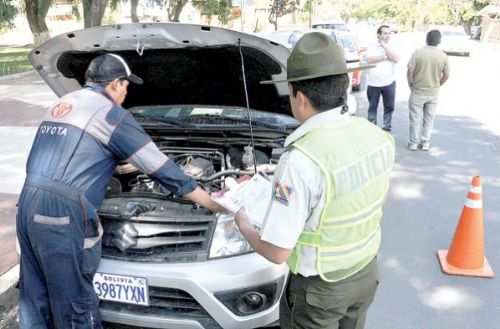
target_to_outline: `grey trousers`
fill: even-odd
[[[318,276],[312,277],[305,277],[298,275],[290,274],[285,291],[280,302],[280,324],[282,329],[364,329],[367,311],[373,300],[379,283],[379,272],[376,258],[364,268],[350,277],[340,281],[332,283],[324,281]]]
[[[430,96],[421,95],[412,91],[409,100],[409,119],[410,123],[409,128],[409,144],[423,144],[430,143],[430,139],[432,131],[434,119],[436,112],[438,97],[438,95]]]

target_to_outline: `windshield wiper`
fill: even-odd
[[[201,114],[197,115],[191,115],[183,119],[187,120],[192,119],[197,119],[201,118],[209,120],[211,119],[216,120],[222,120],[240,123],[250,124],[250,121],[246,118],[241,118],[221,115],[219,114]],[[276,124],[272,124],[260,122],[253,118],[251,122],[252,126],[257,126],[274,130],[282,130],[286,129],[286,125],[281,126]]]
[[[197,126],[192,124],[181,122],[177,119],[159,118],[160,117],[146,115],[139,113],[132,113],[133,116],[137,118],[141,118],[158,122],[162,123],[166,123],[174,126],[186,128],[194,128]]]

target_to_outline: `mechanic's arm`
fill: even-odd
[[[207,208],[216,213],[228,211],[226,209],[211,199],[209,194],[204,190],[198,186],[194,190],[190,192],[185,194],[184,197],[206,208]]]
[[[258,229],[250,222],[244,210],[239,210],[235,216],[235,220],[238,227],[243,236],[246,238],[254,250],[265,258],[274,263],[279,264],[283,263],[291,254],[293,249],[288,249],[279,247],[272,244],[266,241],[261,240],[260,233]]]

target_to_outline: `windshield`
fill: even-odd
[[[248,125],[248,113],[246,109],[235,107],[219,107],[189,106],[184,105],[180,106],[171,106],[137,107],[130,110],[133,115],[140,119],[141,123],[155,123],[160,124],[166,121],[170,122],[187,123],[198,126],[214,126],[227,125],[236,126]],[[272,127],[295,126],[299,123],[292,117],[274,113],[250,110],[250,116],[253,124],[263,127]]]
[[[316,28],[335,29],[341,31],[346,31],[347,29],[346,25],[342,23],[325,23],[321,24],[315,24],[311,27]]]
[[[465,32],[463,31],[443,31],[442,34],[444,36],[466,36]]]
[[[342,38],[343,44],[346,49],[351,52],[357,52],[356,46],[352,37],[344,36],[342,36]]]

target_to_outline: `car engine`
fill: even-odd
[[[208,257],[210,242],[218,220],[209,210],[202,208],[188,200],[174,195],[129,163],[120,161],[108,186],[107,195],[99,212],[104,229],[103,244],[103,257],[115,259],[126,259],[130,261],[146,262],[205,261]],[[272,176],[283,149],[278,147],[260,147],[254,150],[250,144],[226,148],[160,146],[160,150],[179,166],[185,174],[193,178],[209,193],[217,192],[225,187],[225,179],[229,177],[236,179],[245,175],[253,175],[256,169]]]

